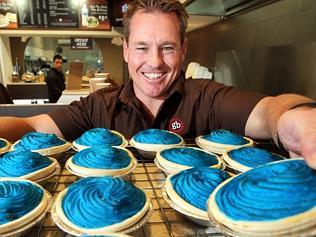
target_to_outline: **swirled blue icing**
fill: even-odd
[[[182,141],[180,137],[165,130],[155,129],[146,129],[136,134],[133,138],[136,142],[140,143],[153,144],[177,144],[181,142]]]
[[[0,148],[2,148],[6,146],[7,144],[5,141],[0,139]]]
[[[26,150],[16,150],[5,154],[0,160],[0,177],[20,177],[44,168],[49,166],[52,162],[49,158],[41,155],[37,153]]]
[[[0,181],[0,225],[13,221],[27,214],[37,207],[40,203],[42,199],[44,194],[43,190],[36,186],[28,182],[24,181]]]
[[[121,179],[108,177],[91,177],[89,178],[81,179],[70,186],[63,198],[62,203],[62,208],[67,218],[76,225],[83,228],[99,228],[109,226],[123,221],[133,216],[143,208],[146,202],[146,197],[143,191],[137,188],[131,184]]]
[[[253,169],[237,176],[218,190],[215,196],[216,203],[221,211],[230,218],[237,221],[272,221],[296,215],[316,207],[316,171],[307,166],[303,160],[285,160],[287,161],[276,162],[264,165]]]
[[[19,150],[35,150],[44,149],[48,148],[65,144],[65,141],[60,139],[54,134],[48,134],[37,132],[30,132],[23,136],[20,141],[14,147],[14,149]]]
[[[237,145],[243,145],[249,143],[244,137],[238,134],[225,130],[220,129],[218,130],[214,130],[209,134],[202,137],[203,138],[206,140],[213,142],[222,144]]]
[[[230,176],[227,173],[221,170],[213,168],[201,167],[199,168],[194,168],[182,171],[173,176],[172,176],[170,180],[174,189],[179,196],[187,202],[195,207],[200,209],[206,211],[206,206],[207,200],[216,187]]]
[[[215,155],[196,149],[188,147],[179,147],[177,148],[172,148],[161,151],[161,156],[165,159],[171,162],[175,163],[192,167],[204,167],[216,165],[219,163],[218,160]]]
[[[243,147],[238,149],[232,150],[228,153],[229,157],[241,164],[245,166],[253,168],[254,167],[265,164],[271,162],[281,160],[284,158],[263,149],[258,148],[254,147]]]
[[[131,158],[127,151],[117,148],[109,146],[97,146],[82,150],[73,156],[72,161],[76,165],[88,168],[105,169],[119,169],[127,167],[131,163]]]
[[[90,147],[98,145],[106,145],[117,146],[122,145],[123,141],[122,137],[121,137],[116,134],[105,128],[95,128],[89,130],[82,134],[82,136],[75,140],[76,143],[80,145],[88,146]]]

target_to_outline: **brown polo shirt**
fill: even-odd
[[[145,129],[152,128],[164,129],[175,132],[188,139],[193,138],[199,135],[208,134],[211,130],[220,128],[234,131],[240,134],[244,134],[245,126],[249,115],[255,106],[265,95],[249,92],[243,92],[231,87],[209,80],[200,79],[202,80],[185,80],[183,73],[173,84],[170,95],[161,107],[154,121],[147,117],[142,104],[136,97],[133,90],[133,84],[131,80],[121,87],[108,93],[105,88],[92,93],[88,96],[72,103],[65,109],[56,110],[48,114],[55,122],[67,140],[74,140],[87,130],[98,127],[102,127],[118,131],[129,139],[138,132]]]

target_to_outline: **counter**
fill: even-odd
[[[39,83],[34,83],[32,82],[28,83],[24,82],[20,82],[18,83],[7,83],[6,85],[9,92],[14,100],[19,99],[48,99],[48,91],[47,86],[45,82]]]
[[[152,161],[147,160],[138,154],[133,148],[127,148],[132,151],[139,162],[137,168],[131,173],[125,179],[131,182],[136,186],[144,190],[151,198],[153,204],[154,210],[148,222],[142,227],[134,232],[128,234],[128,235],[138,237],[157,237],[196,236],[223,236],[218,230],[213,227],[207,227],[200,226],[188,220],[181,214],[172,209],[165,201],[162,196],[162,192],[161,188],[165,180],[166,176],[163,172],[158,169]],[[53,195],[54,199],[59,192],[63,190],[79,178],[63,168],[60,174],[49,180],[43,187]],[[48,212],[43,221],[28,234],[28,236],[37,237],[49,236],[60,237],[67,236],[64,232],[55,225],[51,218],[50,212]],[[69,152],[59,161],[62,167],[68,157],[72,156],[74,152]]]

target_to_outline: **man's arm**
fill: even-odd
[[[313,101],[310,99],[303,96],[292,94],[286,94],[274,97],[267,97],[261,100],[255,107],[249,117],[246,124],[245,133],[248,136],[261,139],[269,138],[273,138],[277,144],[277,133],[282,144],[290,151],[291,156],[302,155],[310,166],[316,168],[316,109],[304,107],[292,110],[288,110],[298,104]]]
[[[20,139],[24,135],[28,132],[34,131],[46,133],[52,133],[58,136],[64,138],[61,132],[54,121],[46,114],[36,116],[24,118],[12,117],[0,117],[0,137],[4,138],[12,142]]]

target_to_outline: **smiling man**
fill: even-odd
[[[187,41],[185,37],[187,22],[187,13],[180,2],[173,0],[137,0],[131,1],[124,20],[124,58],[127,63],[131,79],[118,89],[110,92],[101,89],[78,101],[74,102],[65,109],[54,111],[49,113],[28,118],[0,117],[0,136],[13,140],[18,139],[28,131],[36,131],[56,134],[69,140],[74,140],[87,130],[98,127],[102,127],[119,131],[128,139],[141,130],[152,128],[166,129],[177,133],[186,138],[194,138],[200,135],[209,133],[212,129],[228,129],[251,137],[255,139],[274,139],[276,143],[282,142],[292,154],[299,154],[303,156],[310,166],[316,168],[316,115],[315,102],[303,96],[292,94],[288,94],[272,97],[256,93],[241,91],[210,80],[186,80],[181,68],[187,49]]]
[[[150,112],[150,115],[154,118],[157,114],[160,107],[169,94],[169,90],[173,83],[178,77],[181,71],[181,66],[185,56],[187,47],[187,41],[180,38],[180,26],[175,13],[165,13],[158,11],[153,11],[139,10],[132,18],[129,27],[129,33],[124,42],[124,57],[128,65],[130,75],[133,80],[133,85],[135,94],[138,99],[143,102]]]

